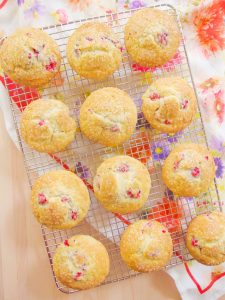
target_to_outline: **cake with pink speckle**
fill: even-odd
[[[128,156],[117,156],[106,159],[98,168],[94,180],[94,192],[97,199],[103,206],[107,210],[116,213],[127,214],[139,210],[144,205],[148,198],[151,186],[151,181],[149,173],[145,165],[133,158]]]
[[[120,247],[120,251],[122,258],[129,268],[139,272],[145,272],[156,271],[161,269],[166,266],[172,256],[173,250],[173,245],[171,237],[166,227],[165,227],[160,223],[156,221],[140,220],[128,226],[124,232],[121,237]]]
[[[204,145],[198,144],[180,144],[174,148],[166,159],[163,166],[162,173],[162,177],[164,181],[167,186],[175,195],[191,197],[200,195],[201,193],[206,192],[212,183],[215,176],[215,167],[213,158],[208,149]]]
[[[135,130],[137,119],[137,110],[134,102],[126,92],[114,87],[107,87],[105,88],[99,89],[91,93],[87,98],[81,107],[80,114],[80,125],[82,133],[88,138],[94,142],[108,146],[115,147],[122,144],[123,142],[127,141]]]
[[[56,276],[59,281],[66,286],[78,290],[82,290],[92,288],[97,286],[103,282],[108,274],[110,265],[108,253],[105,247],[101,242],[90,236],[86,235],[75,235],[68,239],[58,246],[55,252],[53,259],[53,269]]]
[[[82,221],[87,214],[90,204],[89,194],[86,186],[80,178],[72,172],[63,170],[58,170],[56,171],[51,171],[43,175],[37,179],[32,188],[31,201],[33,213],[39,223],[53,229],[68,229],[74,227]]]
[[[195,95],[193,88],[189,85],[187,81],[180,77],[166,77],[164,78],[160,78],[153,82],[142,97],[143,101],[142,110],[145,117],[152,127],[162,132],[171,133],[175,133],[182,130],[192,123],[195,117],[197,109],[197,103]]]
[[[199,262],[206,265],[217,265],[225,262],[225,214],[218,212],[214,211],[200,215],[194,218],[190,223],[187,230],[186,240],[186,244],[189,251],[193,258]]]
[[[181,40],[178,26],[174,15],[168,14],[168,12],[157,9],[149,8],[144,8],[139,10],[132,15],[128,21],[125,27],[125,43],[127,51],[130,55],[133,61],[140,64],[142,66],[154,67],[155,66],[160,66],[166,63],[174,56],[178,49]]]
[[[121,50],[122,48],[119,40],[113,32],[111,27],[106,24],[100,22],[94,21],[83,23],[79,28],[77,28],[74,32],[68,41],[66,54],[67,54],[68,61],[72,69],[74,69],[80,76],[91,79],[97,80],[97,81],[105,79],[114,73],[119,67],[122,59]]]
[[[5,39],[0,49],[0,63],[3,70],[11,79],[17,83],[27,86],[38,88],[44,87],[56,76],[59,71],[61,63],[61,57],[58,45],[46,32],[36,28],[23,28],[17,30],[10,36]]]
[[[23,112],[22,115],[20,125],[21,131],[21,135],[25,142],[33,149],[39,152],[49,153],[53,153],[65,150],[68,145],[74,140],[77,126],[75,120],[70,116],[69,112],[69,108],[62,102],[57,100],[51,99],[39,99],[30,103]]]

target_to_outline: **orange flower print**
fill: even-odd
[[[225,0],[214,0],[211,5],[201,8],[193,13],[193,23],[196,28],[197,34],[200,42],[204,47],[207,55],[211,52],[214,52],[225,49],[225,28],[224,24],[225,6]]]
[[[225,105],[223,97],[224,96],[224,92],[221,90],[220,90],[213,95],[215,96],[214,109],[215,111],[219,121],[219,123],[223,123],[224,119],[225,109]]]
[[[224,272],[224,267],[221,265],[213,267],[211,274],[211,280],[213,280],[219,276],[220,274]]]
[[[180,220],[183,216],[183,210],[179,203],[175,200],[171,200],[166,198],[163,198],[161,203],[159,203],[155,206],[153,206],[149,213],[148,218],[149,219],[154,219],[161,223],[165,225],[170,233],[180,233],[182,229],[181,230],[181,225]]]
[[[90,4],[91,4],[92,0],[69,0],[69,2],[73,5],[75,9],[82,10],[86,9]]]
[[[130,146],[127,150],[126,148],[125,154],[139,160],[143,163],[146,164],[148,160],[149,160],[151,156],[151,152],[150,147],[148,135],[144,132],[139,132],[141,133],[137,133],[135,141],[131,141],[130,144]]]
[[[208,90],[213,88],[219,84],[219,80],[216,78],[212,78],[212,77],[208,79],[201,83],[199,86],[202,90],[204,92],[208,91]]]

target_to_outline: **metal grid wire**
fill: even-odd
[[[185,246],[184,238],[188,222],[198,213],[214,210],[221,210],[221,205],[215,183],[210,190],[199,198],[176,198],[177,206],[170,206],[172,202],[158,206],[163,197],[173,200],[175,196],[167,190],[161,179],[161,169],[166,153],[172,149],[176,143],[189,142],[202,143],[206,144],[206,139],[201,117],[197,118],[188,128],[173,136],[169,136],[150,129],[141,112],[141,97],[148,87],[148,78],[144,77],[143,73],[134,70],[127,52],[123,50],[123,61],[121,67],[107,81],[97,82],[81,78],[72,70],[67,61],[65,50],[68,38],[76,28],[86,21],[94,20],[110,24],[124,47],[123,33],[124,27],[129,17],[138,9],[134,9],[113,14],[96,17],[60,25],[43,28],[59,45],[62,57],[62,70],[61,75],[64,81],[63,85],[58,85],[57,80],[53,80],[52,84],[42,92],[42,98],[54,97],[59,98],[63,94],[72,115],[79,121],[78,117],[80,107],[88,94],[96,89],[108,86],[115,86],[128,92],[135,102],[138,110],[138,118],[137,129],[128,142],[116,148],[105,147],[95,144],[88,140],[79,132],[69,149],[51,156],[33,151],[21,140],[19,132],[19,124],[21,116],[21,112],[18,106],[27,106],[32,89],[27,88],[21,92],[21,87],[12,85],[5,77],[5,83],[8,89],[11,100],[11,106],[19,141],[23,152],[29,180],[31,186],[38,177],[48,171],[63,167],[74,171],[84,179],[87,165],[91,176],[85,181],[90,188],[97,167],[104,159],[116,154],[127,154],[146,163],[150,171],[152,186],[151,193],[145,207],[137,213],[123,216],[129,223],[138,219],[151,217],[161,222],[165,212],[167,217],[162,220],[170,225],[175,215],[176,207],[181,206],[183,211],[183,217],[176,220],[176,224],[171,233],[174,245],[174,251],[173,256],[167,267],[170,267],[191,259]],[[81,222],[78,226],[70,230],[50,230],[42,226],[42,232],[51,266],[54,253],[57,246],[66,239],[75,234],[90,234],[102,242],[106,247],[110,255],[111,267],[110,273],[103,284],[121,280],[139,274],[128,269],[121,260],[119,252],[119,246],[120,236],[127,225],[116,216],[104,210],[95,199],[90,189],[91,207],[85,221]],[[179,49],[179,55],[174,60],[174,65],[168,63],[164,67],[151,70],[154,79],[164,76],[182,76],[193,86],[192,78],[184,43],[182,42]],[[171,5],[154,5],[154,7],[164,10],[176,18],[182,33],[182,29],[175,10]],[[73,293],[73,290],[63,286],[54,276],[58,289],[66,293]],[[155,151],[157,147],[164,150],[157,155]],[[15,106],[15,95],[19,100]],[[155,154],[149,159],[150,151]]]

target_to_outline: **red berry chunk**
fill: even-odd
[[[194,238],[193,237],[191,242],[192,246],[194,246],[194,247],[198,246],[198,240]]]
[[[50,60],[49,64],[45,66],[46,70],[49,71],[54,71],[55,68],[57,64],[56,61],[50,59]]]
[[[74,276],[74,280],[79,280],[82,275],[82,274],[83,273],[78,271]]]
[[[163,228],[162,233],[166,233],[166,230],[164,229]]]
[[[127,192],[127,194],[130,198],[134,198],[135,199],[140,198],[141,193],[140,189],[137,193],[134,193],[130,188]]]
[[[37,57],[38,59],[39,51],[34,48],[32,48],[32,50],[36,58]]]
[[[30,52],[28,55],[29,60],[30,58],[31,60],[32,55]]]
[[[186,109],[188,105],[189,101],[186,99],[183,100],[181,105],[182,109]]]
[[[173,170],[177,170],[179,166],[180,162],[181,161],[175,161],[174,164],[173,168],[175,169]]]
[[[172,122],[168,120],[165,120],[165,124],[168,125],[172,124]]]
[[[41,126],[45,125],[45,121],[44,120],[40,120],[38,124],[40,126]]]
[[[121,131],[120,130],[117,124],[113,125],[111,128],[110,126],[110,131],[115,132]]]
[[[208,160],[210,158],[207,156],[205,156],[205,159]]]
[[[41,205],[43,205],[47,203],[47,200],[44,194],[42,193],[40,194],[38,194],[38,203]]]
[[[149,98],[154,101],[155,100],[160,99],[160,95],[158,93],[154,92],[151,94],[150,94]]]
[[[78,58],[79,57],[81,53],[80,49],[75,49],[74,52],[75,50],[75,54]]]
[[[72,211],[71,214],[71,218],[74,220],[78,219],[77,218],[77,212],[76,211]]]
[[[86,40],[91,41],[93,41],[93,38],[89,37],[86,37]]]
[[[65,240],[64,243],[65,246],[69,246],[69,244],[68,240]]]
[[[160,33],[157,35],[158,41],[161,45],[166,46],[168,43],[168,33],[164,32],[162,33]]]
[[[200,169],[197,167],[195,167],[192,171],[192,173],[191,173],[193,177],[198,177],[200,174]]]
[[[64,196],[64,197],[61,198],[61,202],[69,202],[69,198],[68,198]]]
[[[152,258],[158,257],[160,253],[159,250],[157,250],[157,249],[153,252],[148,253],[148,256]]]
[[[129,166],[128,165],[124,163],[125,164],[121,164],[117,169],[118,172],[124,172],[122,173],[127,172],[129,171]]]

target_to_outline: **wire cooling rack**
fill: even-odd
[[[65,54],[65,50],[68,38],[76,28],[86,21],[94,20],[110,24],[124,48],[123,31],[128,19],[136,9],[82,20],[66,24],[42,28],[57,41],[63,58],[62,63],[61,77],[54,80],[50,86],[44,90],[39,92],[42,98],[52,98],[63,99],[70,109],[71,114],[76,118],[79,125],[79,109],[88,94],[92,91],[107,86],[115,86],[128,92],[135,101],[138,111],[137,129],[128,142],[116,148],[109,148],[94,144],[78,132],[75,140],[66,151],[52,155],[42,154],[32,150],[20,139],[19,126],[21,115],[21,111],[33,98],[37,98],[36,92],[31,89],[22,87],[15,84],[6,76],[5,81],[11,100],[11,107],[20,145],[24,155],[24,159],[31,187],[38,177],[48,171],[60,168],[69,169],[76,172],[84,181],[89,188],[91,200],[91,207],[85,220],[76,227],[70,230],[50,230],[42,226],[42,232],[50,263],[52,268],[52,260],[56,247],[66,239],[75,234],[90,234],[102,242],[106,247],[109,253],[111,265],[110,273],[103,284],[121,280],[139,274],[128,269],[122,261],[119,252],[119,243],[121,234],[129,223],[141,218],[153,218],[162,222],[167,225],[172,235],[174,246],[173,256],[167,267],[170,267],[191,259],[185,246],[184,238],[188,222],[197,214],[213,210],[222,210],[215,182],[209,191],[198,198],[176,198],[164,185],[161,178],[161,169],[165,158],[176,143],[190,142],[207,144],[200,109],[197,118],[188,128],[174,135],[161,134],[149,127],[141,112],[141,97],[149,85],[149,73],[154,79],[164,76],[178,75],[184,78],[193,86],[191,73],[184,43],[182,42],[178,52],[170,62],[160,68],[144,69],[145,73],[139,71],[139,67],[131,62],[127,52],[123,49],[123,61],[120,68],[107,81],[97,82],[81,78],[70,68]],[[152,183],[151,193],[145,207],[137,213],[124,216],[114,215],[104,210],[95,199],[92,190],[92,180],[98,165],[106,158],[118,154],[124,154],[132,156],[146,164],[150,172]],[[181,27],[175,10],[171,5],[154,5],[154,6],[169,13],[175,17],[182,33]],[[59,290],[66,293],[72,293],[75,291],[62,285],[56,278],[53,271],[54,279]]]

